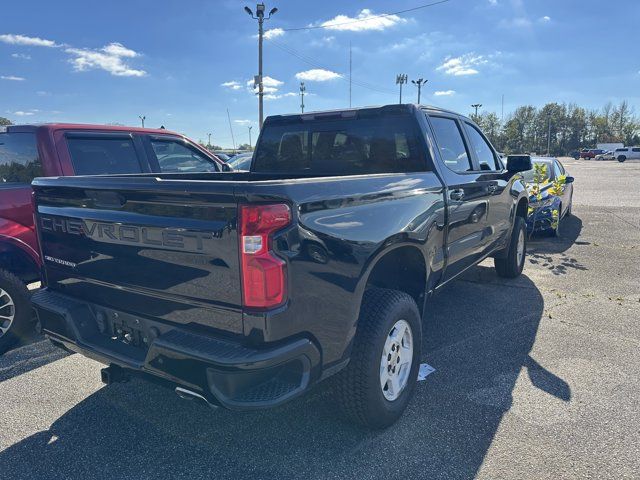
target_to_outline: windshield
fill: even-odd
[[[553,179],[553,173],[552,164],[547,161],[541,161],[533,160],[532,163],[534,165],[542,165],[546,166],[545,177],[538,180],[542,183]],[[536,173],[535,166],[533,169],[526,171],[522,172],[523,179],[526,183],[531,184],[536,183],[535,173]]]

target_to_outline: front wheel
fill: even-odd
[[[421,355],[421,320],[415,301],[406,293],[394,290],[374,288],[366,291],[364,296],[356,334],[349,364],[336,378],[336,395],[343,411],[349,419],[369,428],[379,429],[388,427],[398,420],[406,408],[415,388]]]
[[[622,163],[626,160],[626,156],[625,155],[621,155],[617,157],[617,160],[621,163]]]
[[[521,217],[517,216],[514,221],[514,224],[507,252],[504,257],[494,258],[494,265],[497,273],[500,277],[509,278],[514,278],[520,275],[523,271],[526,253],[526,225],[525,220]]]
[[[27,332],[30,326],[31,312],[28,290],[21,280],[11,273],[5,270],[0,270],[0,354],[3,354],[16,344],[19,339]]]

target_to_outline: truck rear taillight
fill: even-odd
[[[263,309],[277,306],[283,303],[287,296],[286,266],[285,262],[273,254],[271,247],[273,233],[291,223],[291,211],[287,204],[268,204],[266,205],[240,205],[240,240],[241,268],[243,295],[243,305],[247,307]]]

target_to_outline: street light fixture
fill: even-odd
[[[250,151],[252,148],[251,134],[252,126],[248,126],[249,136],[249,143]]]
[[[481,105],[483,104],[476,103],[478,104],[472,104],[471,107],[475,109],[475,114],[477,117],[478,113],[478,109],[483,106]]]
[[[299,87],[301,99],[301,113],[304,113],[304,97],[306,90],[306,88],[304,82],[300,82],[300,87]]]
[[[141,115],[138,116],[141,121],[142,128],[144,128],[144,124],[146,117],[147,116]]]
[[[264,95],[263,74],[263,56],[262,52],[263,48],[263,38],[264,34],[263,25],[264,20],[267,20],[279,10],[275,7],[270,10],[268,16],[265,18],[265,7],[264,3],[258,3],[256,6],[256,12],[255,16],[249,7],[244,7],[245,12],[253,19],[258,20],[258,74],[254,78],[254,88],[258,86],[259,110],[259,127],[261,130],[263,123],[263,99]]]
[[[421,92],[421,90],[422,86],[428,82],[428,80],[421,78],[417,79],[419,80],[412,80],[412,83],[417,86],[418,90],[418,98],[417,103],[420,104]]]
[[[396,77],[396,84],[400,86],[400,91],[399,102],[401,105],[402,101],[402,85],[407,83],[408,79],[408,75],[406,74],[398,74]]]

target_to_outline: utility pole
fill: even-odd
[[[353,107],[352,106],[352,48],[351,43],[350,41],[349,58],[349,108]]]
[[[258,86],[259,110],[259,129],[261,129],[263,124],[263,98],[264,94],[263,85],[263,34],[264,34],[263,25],[264,20],[268,20],[274,14],[279,10],[275,7],[271,9],[267,17],[265,19],[265,7],[264,3],[258,3],[256,6],[256,14],[255,16],[250,8],[246,6],[244,8],[245,12],[251,16],[251,18],[258,20],[258,75],[254,77],[254,88]]]
[[[144,123],[146,118],[147,117],[143,115],[139,115],[139,118],[141,121],[142,128],[144,128]]]
[[[304,96],[306,89],[304,82],[300,82],[300,88],[299,86],[301,101],[301,112],[304,113]]]
[[[251,134],[252,126],[248,126],[249,136],[249,143],[250,149],[252,149],[252,145]]]
[[[475,109],[475,116],[479,115],[478,114],[478,110],[481,106],[482,108],[482,104],[476,103],[478,104],[472,104],[471,107]]]
[[[548,133],[547,152],[547,156],[550,156],[550,140],[551,128],[551,114],[549,114],[547,115],[548,119]]]
[[[504,94],[502,94],[501,103],[501,123],[503,123],[504,115]]]
[[[208,136],[208,145],[207,145],[210,150],[211,148],[211,135],[213,134],[209,133],[207,134]]]
[[[402,85],[407,83],[408,79],[408,78],[407,74],[398,74],[396,77],[396,84],[399,85],[399,103],[402,104]]]
[[[422,86],[428,82],[428,80],[421,78],[417,79],[419,80],[412,80],[412,83],[417,86],[418,90],[418,98],[417,103],[420,104],[421,92],[421,90]]]

